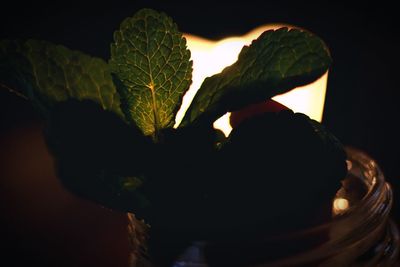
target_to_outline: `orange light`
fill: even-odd
[[[334,214],[338,214],[342,213],[348,209],[349,207],[349,201],[347,199],[343,198],[336,198],[333,203],[333,208]]]

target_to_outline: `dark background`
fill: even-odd
[[[399,47],[396,8],[381,1],[373,5],[363,4],[359,5],[324,3],[320,2],[313,4],[265,1],[261,3],[246,1],[239,3],[206,2],[134,1],[115,1],[91,3],[82,1],[68,1],[48,3],[35,2],[30,4],[14,1],[12,6],[2,6],[0,20],[1,38],[28,38],[43,39],[108,59],[112,34],[124,18],[133,14],[141,7],[149,7],[166,12],[175,20],[181,30],[212,39],[218,39],[232,35],[241,35],[256,27],[266,23],[281,22],[296,25],[307,29],[318,35],[328,44],[334,61],[330,72],[323,123],[346,145],[360,148],[375,158],[394,187],[396,195],[400,198],[399,138],[398,119],[400,108],[398,104],[399,89],[398,80]],[[62,266],[125,266],[128,248],[125,238],[126,221],[123,215],[106,210],[76,198],[63,190],[55,177],[51,159],[46,150],[40,133],[40,121],[28,103],[4,91],[0,91],[0,213],[2,237],[0,241],[1,251],[6,254],[2,258],[15,260],[13,267],[26,262]],[[399,208],[395,206],[394,217],[400,218]]]

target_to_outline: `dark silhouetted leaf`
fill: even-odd
[[[134,212],[143,215],[142,211],[150,204],[141,192],[145,183],[145,173],[153,159],[154,151],[154,145],[151,139],[147,137],[136,127],[126,124],[119,116],[112,112],[103,110],[99,104],[89,100],[81,101],[73,100],[56,103],[49,113],[45,130],[45,134],[48,146],[55,159],[58,175],[65,186],[72,192],[80,196],[97,202],[107,207],[119,210]]]
[[[70,99],[79,99],[77,100],[89,99],[99,103],[103,109],[112,111],[122,116],[120,105],[119,96],[116,91],[107,63],[102,59],[89,56],[81,52],[72,50],[60,45],[55,45],[48,42],[35,40],[21,41],[16,41],[2,40],[0,43],[0,84],[26,97],[45,114],[53,106],[58,102]]]

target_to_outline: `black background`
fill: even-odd
[[[28,38],[43,39],[108,59],[112,34],[124,18],[133,14],[142,7],[149,7],[166,12],[175,20],[181,30],[212,39],[218,39],[232,35],[241,35],[256,27],[266,23],[281,22],[296,25],[307,29],[318,35],[328,44],[334,61],[330,73],[323,122],[344,144],[362,149],[377,160],[389,181],[393,184],[398,198],[400,198],[399,137],[400,132],[397,126],[400,108],[398,104],[399,48],[396,8],[382,1],[371,4],[345,4],[318,2],[312,4],[299,1],[295,3],[263,1],[259,3],[248,1],[227,3],[199,1],[195,2],[147,1],[109,1],[105,3],[95,3],[72,1],[45,3],[19,3],[14,1],[12,6],[2,6],[0,20],[1,38]],[[17,150],[10,145],[29,138],[23,134],[36,133],[37,118],[29,104],[3,91],[0,94],[0,112],[1,146],[7,144],[8,151],[0,147],[2,164],[0,168],[9,168],[10,162],[24,169],[23,161],[19,165],[20,154],[15,154]],[[14,235],[21,235],[21,228],[10,226],[18,216],[6,212],[13,212],[11,208],[6,208],[6,201],[22,201],[19,195],[22,191],[9,192],[6,172],[0,169],[3,198],[4,219],[9,237],[7,240],[16,240]],[[42,142],[39,135],[30,144],[43,152]],[[2,246],[19,249],[24,246],[14,244],[13,247],[2,241]],[[51,164],[50,159],[45,159],[37,164]],[[37,236],[29,237],[31,242],[39,242]],[[29,245],[21,254],[28,255]],[[400,218],[397,207],[394,216]],[[36,262],[46,261],[44,256]],[[79,265],[76,261],[70,265]],[[25,238],[20,242],[28,242]],[[120,222],[120,227],[125,225]]]

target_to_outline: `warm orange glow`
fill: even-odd
[[[336,198],[333,203],[333,209],[335,214],[339,214],[345,211],[349,208],[349,203],[347,199],[343,198]]]
[[[193,82],[190,88],[184,97],[181,109],[179,111],[176,118],[176,127],[180,123],[186,110],[189,106],[196,92],[205,78],[212,75],[221,72],[225,67],[234,63],[241,49],[244,45],[248,45],[262,33],[267,30],[280,28],[286,26],[290,27],[292,26],[281,24],[271,24],[257,28],[243,36],[227,38],[219,41],[212,41],[186,33],[187,45],[191,52],[193,63]],[[297,112],[301,112],[316,120],[321,121],[322,117],[327,82],[328,72],[312,84],[297,88],[285,94],[274,97],[273,99],[287,106]],[[222,130],[227,136],[231,130],[229,122],[229,113],[219,119],[214,123],[214,127]]]

